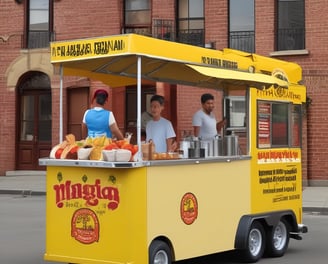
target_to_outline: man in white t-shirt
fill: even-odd
[[[214,97],[212,94],[206,93],[201,96],[201,100],[202,108],[195,113],[192,120],[192,124],[194,129],[194,136],[198,137],[202,139],[213,139],[218,133],[219,135],[222,128],[225,124],[225,119],[219,122],[217,122],[216,118],[213,112],[212,112],[214,108]]]
[[[162,152],[170,152],[176,150],[176,144],[175,139],[176,135],[171,122],[161,116],[161,113],[164,108],[164,97],[160,95],[154,95],[151,99],[151,110],[152,120],[148,121],[146,127],[146,142],[152,140],[155,145],[155,151],[159,153]]]

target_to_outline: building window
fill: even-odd
[[[254,13],[254,0],[230,0],[229,3],[229,47],[235,49],[253,53],[255,50],[255,36]]]
[[[305,13],[304,0],[278,0],[277,25],[277,51],[286,50],[296,50],[305,49]]]
[[[246,125],[246,105],[245,96],[226,96],[224,102],[224,116],[226,117],[227,121],[226,127],[227,131],[235,131],[244,130]]]
[[[125,25],[124,32],[127,33],[134,33],[138,34],[151,36],[151,15],[150,0],[125,0],[125,5],[124,10],[125,19],[124,17]]]
[[[52,28],[51,18],[52,20],[52,0],[29,0],[27,3],[28,12],[27,19],[27,48],[31,49],[36,48],[44,48],[48,47],[51,39],[52,31],[51,26]]]
[[[204,18],[204,0],[178,0],[178,29],[177,33],[178,37],[178,42],[199,46],[204,46],[205,39]]]

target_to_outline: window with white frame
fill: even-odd
[[[224,115],[227,121],[227,130],[237,130],[245,127],[246,125],[246,104],[245,97],[243,96],[227,96],[224,101],[225,103],[225,111]]]

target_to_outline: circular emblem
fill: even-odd
[[[278,97],[283,97],[285,94],[285,89],[281,87],[277,87],[275,90],[275,95]]]
[[[78,241],[84,244],[90,244],[99,240],[99,222],[97,216],[94,211],[91,210],[86,208],[82,208],[75,211],[72,217],[71,224],[71,235]]]
[[[192,224],[197,218],[198,214],[198,205],[197,200],[194,194],[190,193],[185,193],[181,200],[180,207],[180,212],[181,218],[184,223],[188,225]]]

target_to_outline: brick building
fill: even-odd
[[[303,180],[310,185],[328,185],[328,163],[325,159],[325,151],[328,146],[325,105],[328,100],[328,95],[325,91],[328,52],[324,44],[328,36],[328,23],[317,15],[319,10],[322,15],[328,8],[323,0],[311,1],[297,0],[293,1],[279,0],[274,1],[260,0],[201,0],[197,1],[185,0],[140,0],[136,1],[122,0],[115,1],[31,0],[1,0],[0,5],[0,95],[1,110],[0,143],[3,146],[0,151],[0,175],[12,170],[45,170],[38,165],[38,158],[47,156],[52,145],[59,142],[59,76],[50,63],[49,41],[112,35],[131,32],[183,43],[217,49],[229,47],[298,63],[302,66],[304,82],[306,86],[309,104],[304,115],[303,132]],[[112,89],[99,82],[87,78],[64,77],[64,122],[63,133],[73,133],[79,138],[81,121],[84,110],[89,106],[90,99],[95,88],[102,87],[109,90],[111,99],[109,107],[114,112],[121,131],[134,131],[136,114],[127,107],[135,97],[135,87],[124,87]],[[172,120],[178,137],[191,129],[192,114],[200,107],[199,98],[205,89],[194,90],[187,87],[178,90],[168,84],[145,82],[143,86],[143,110],[145,110],[148,96],[154,93],[163,94],[167,100],[164,115]],[[223,93],[211,91],[218,102],[222,100]],[[221,118],[224,110],[218,105],[216,115]]]

